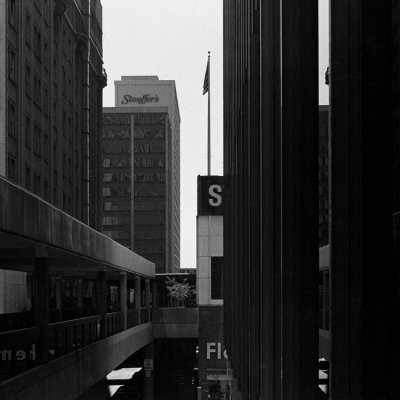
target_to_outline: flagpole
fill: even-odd
[[[211,173],[211,136],[210,115],[210,86],[211,88],[210,81],[211,81],[210,76],[210,51],[208,51],[208,69],[209,67],[208,74],[208,152],[207,156],[208,164],[208,174],[210,177]]]

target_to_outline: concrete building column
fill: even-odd
[[[155,279],[151,281],[152,300],[152,306],[154,310],[157,306],[157,288],[156,281]]]
[[[105,339],[106,335],[106,323],[107,301],[107,287],[106,274],[103,270],[97,273],[97,279],[96,283],[97,285],[96,296],[97,314],[101,315],[100,332],[100,337]]]
[[[135,276],[134,281],[134,290],[135,304],[135,308],[137,312],[137,322],[139,326],[141,322],[140,308],[141,310],[141,279],[139,276]]]
[[[121,311],[123,315],[123,329],[126,330],[127,328],[127,276],[126,272],[121,272],[120,275],[120,299]]]
[[[48,257],[36,257],[34,260],[34,303],[35,325],[38,326],[41,332],[41,349],[37,349],[40,353],[43,362],[47,362],[49,358],[49,274]]]
[[[154,400],[154,369],[153,371],[154,365],[154,345],[155,344],[151,343],[144,348],[144,369],[145,369],[143,389],[144,400]]]
[[[146,303],[146,307],[150,307],[151,303],[151,292],[150,279],[146,278],[145,281],[145,291]]]
[[[147,278],[145,280],[145,304],[147,308],[147,317],[148,315],[147,322],[149,322],[150,321],[151,309],[150,310],[151,304],[151,291],[150,280],[151,279]]]
[[[82,316],[83,314],[83,281],[84,280],[80,279],[78,281],[78,301],[79,315]]]

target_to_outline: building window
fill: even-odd
[[[63,111],[62,116],[62,135],[65,136],[66,136],[66,115],[65,111]]]
[[[11,136],[16,137],[16,111],[15,106],[10,100],[8,103],[8,118],[7,116],[8,122],[8,134]]]
[[[10,155],[8,155],[7,164],[7,171],[8,179],[14,182],[16,182],[16,162],[14,158]]]
[[[26,43],[30,48],[31,44],[31,18],[29,14],[27,13],[26,12],[25,19],[25,39]]]
[[[222,299],[222,293],[223,271],[223,257],[211,257],[211,299],[215,300],[218,299]]]
[[[49,0],[44,0],[44,19],[47,24],[49,23],[49,15],[50,9],[49,4]]]
[[[35,74],[34,81],[34,98],[35,104],[39,107],[41,107],[41,80]]]
[[[49,91],[47,87],[45,87],[44,90],[44,99],[43,106],[44,112],[47,116],[49,113],[48,111],[49,107]]]
[[[41,33],[37,27],[35,25],[34,30],[34,54],[39,60],[40,62],[41,58]]]
[[[26,116],[25,119],[25,145],[27,148],[31,148],[31,120],[29,116]]]
[[[57,154],[57,144],[53,144],[53,167],[56,168],[57,168],[58,159]]]
[[[49,62],[48,58],[49,60],[48,53],[49,55],[48,44],[47,42],[44,42],[43,48],[44,56],[43,54],[44,58],[44,65],[47,70],[48,68]]]
[[[14,49],[10,46],[8,46],[8,77],[12,82],[16,82],[16,54]]]
[[[35,172],[34,175],[33,189],[34,193],[38,194],[39,196],[41,193],[41,178],[39,174]]]
[[[26,167],[25,170],[25,188],[29,190],[31,190],[31,172],[30,168]]]
[[[34,124],[33,141],[33,150],[37,155],[41,156],[41,130],[40,126],[36,123]]]
[[[64,67],[62,67],[62,92],[64,96],[66,93],[66,72]]]
[[[72,141],[72,121],[70,117],[68,119],[68,137],[71,138]]]
[[[29,65],[26,65],[25,68],[25,92],[30,98],[31,94],[31,69]]]
[[[66,177],[66,154],[67,153],[63,152],[62,159],[62,169],[63,177]]]
[[[57,60],[55,57],[53,60],[53,82],[56,87],[57,87],[58,71],[58,65]]]
[[[8,0],[8,19],[10,24],[14,27],[15,27],[16,19],[16,0]]]
[[[64,53],[65,53],[66,49],[66,31],[64,27],[62,34],[62,45]]]
[[[54,99],[53,101],[53,124],[56,125],[57,125],[58,120],[57,117],[57,103]]]
[[[44,196],[45,200],[48,200],[49,198],[48,183],[48,182],[46,179],[44,182]]]
[[[57,193],[58,185],[58,175],[57,171],[54,171],[53,176],[53,202],[56,206],[58,202],[58,191]]]
[[[72,179],[73,172],[72,169],[72,160],[70,156],[68,159],[68,168],[69,180],[71,183]]]
[[[48,139],[48,135],[46,134],[44,134],[44,140],[43,147],[44,159],[47,163],[49,160],[49,152]]]

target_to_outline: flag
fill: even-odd
[[[203,89],[203,95],[207,93],[209,90],[209,67],[210,59],[208,58],[207,66],[204,80]]]

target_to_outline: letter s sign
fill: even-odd
[[[209,204],[214,207],[219,207],[222,203],[222,197],[220,193],[222,193],[222,188],[220,185],[214,184],[209,186],[209,196],[210,196],[208,200]]]
[[[198,215],[223,215],[224,199],[224,195],[225,185],[223,176],[198,176]]]

